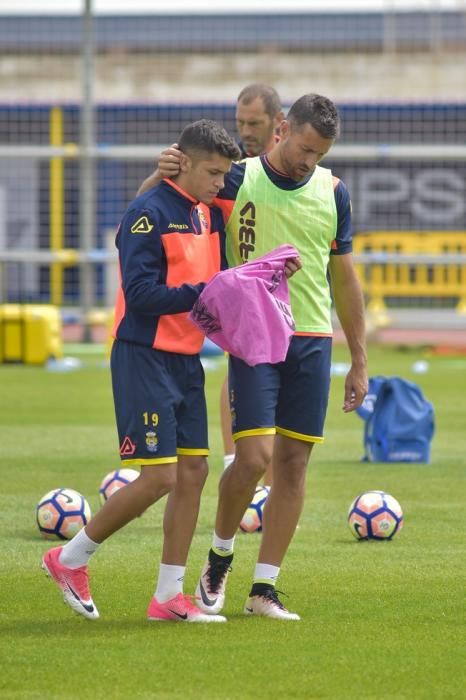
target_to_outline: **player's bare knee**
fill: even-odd
[[[242,479],[245,484],[254,482],[257,483],[262,477],[271,463],[273,448],[273,436],[264,436],[250,436],[237,440],[235,458],[233,465],[233,469],[238,477]]]
[[[286,438],[280,435],[277,437],[275,445],[276,449],[274,453],[274,477],[286,479],[289,482],[294,481],[299,482],[305,476],[313,447],[313,443]]]
[[[173,490],[176,484],[176,470],[175,465],[153,465],[144,467],[138,480],[140,488],[144,490],[149,502],[152,503]]]
[[[243,485],[247,485],[251,483],[256,484],[262,477],[266,470],[269,463],[267,455],[256,452],[246,455],[237,455],[234,461],[232,470],[237,481],[240,481]]]
[[[285,489],[288,493],[301,490],[305,482],[307,470],[307,461],[300,458],[293,459],[292,458],[282,461],[278,464],[274,465],[273,479],[274,483],[281,492]]]
[[[208,464],[205,457],[199,456],[201,457],[192,457],[181,459],[179,459],[177,471],[177,485],[202,490],[208,475]]]

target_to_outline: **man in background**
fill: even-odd
[[[270,151],[278,140],[277,132],[284,115],[279,96],[274,88],[265,84],[251,84],[242,89],[237,99],[235,119],[237,131],[240,139],[239,144],[243,157],[254,157]]]
[[[274,88],[265,84],[250,84],[241,91],[237,99],[235,120],[238,134],[240,139],[238,144],[243,158],[259,156],[271,150],[277,142],[278,138],[277,132],[284,115],[278,94]],[[228,392],[228,376],[223,383],[220,396],[220,409],[221,425],[224,454],[224,468],[228,467],[234,459],[235,447],[231,430],[231,413]],[[272,484],[272,469],[270,464],[263,477],[263,484],[268,485]]]

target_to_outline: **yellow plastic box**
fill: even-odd
[[[2,304],[0,308],[0,362],[20,362],[33,365],[43,365],[51,358],[59,358],[63,356],[62,324],[58,308],[51,305],[15,304]]]

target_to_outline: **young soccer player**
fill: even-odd
[[[121,282],[117,300],[111,363],[112,382],[122,466],[140,466],[139,478],[116,492],[86,526],[65,546],[51,549],[44,555],[43,566],[62,591],[66,602],[77,612],[91,620],[100,616],[89,589],[88,561],[105,540],[165,495],[169,494],[164,517],[164,543],[157,585],[147,611],[149,620],[193,622],[225,621],[224,616],[204,614],[183,592],[183,581],[188,554],[197,519],[201,494],[207,475],[208,436],[203,371],[199,354],[204,337],[186,317],[207,282],[222,267],[224,227],[220,210],[210,206],[222,187],[232,161],[239,158],[239,148],[225,130],[212,121],[201,120],[186,127],[179,138],[180,158],[179,173],[172,179],[167,179],[134,200],[127,209],[117,233]]]

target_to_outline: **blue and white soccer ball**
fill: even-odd
[[[90,507],[83,495],[72,489],[60,488],[48,492],[41,498],[36,507],[36,521],[41,535],[47,539],[56,539],[67,540],[72,538],[87,524],[91,517]]]
[[[99,498],[102,506],[108,498],[121,488],[131,482],[138,478],[139,474],[137,470],[129,468],[121,468],[108,473],[103,479],[99,488]]]
[[[240,528],[244,533],[262,532],[262,527],[263,509],[271,487],[265,486],[257,486],[251,503],[244,514],[240,524]]]
[[[394,497],[382,491],[374,491],[364,492],[354,500],[349,509],[348,516],[348,522],[351,533],[359,540],[390,540],[403,528],[403,513],[400,505]]]

